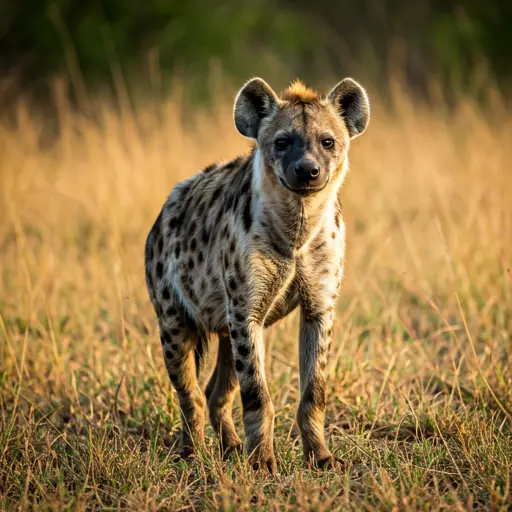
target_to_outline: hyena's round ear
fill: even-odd
[[[364,88],[351,78],[346,78],[335,86],[327,96],[328,100],[333,104],[344,120],[351,139],[360,135],[364,132],[368,125],[370,117],[370,106],[368,96]]]
[[[265,81],[260,78],[253,78],[246,83],[241,89],[236,97],[234,109],[234,120],[237,130],[244,136],[257,139],[259,127],[262,119],[272,113],[276,109],[279,100],[273,90]]]

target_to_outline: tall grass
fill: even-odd
[[[55,84],[56,117],[44,118],[22,97],[13,108],[17,118],[0,124],[0,509],[223,509],[409,510],[481,508],[506,511],[512,504],[512,168],[512,115],[498,98],[485,108],[463,98],[456,106],[420,103],[395,84],[391,99],[385,103],[374,94],[371,127],[351,148],[351,169],[342,193],[348,241],[346,271],[328,370],[327,430],[331,448],[346,464],[329,473],[306,470],[293,419],[298,398],[297,319],[295,314],[267,332],[267,372],[276,409],[276,441],[279,477],[253,473],[242,459],[222,462],[210,429],[207,448],[190,464],[174,459],[171,449],[179,418],[178,405],[165,372],[154,317],[144,284],[143,251],[145,235],[174,184],[214,160],[230,158],[246,150],[248,144],[233,128],[230,103],[221,95],[211,111],[184,111],[178,90],[165,101],[142,101],[136,105],[89,99],[87,116],[70,107],[63,83]],[[49,127],[60,134],[51,144],[41,144]]]

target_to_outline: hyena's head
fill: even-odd
[[[327,96],[323,97],[305,86],[300,82],[295,82],[279,97],[262,78],[254,78],[245,84],[237,95],[234,111],[234,119],[236,127],[241,134],[257,140],[263,160],[265,172],[269,173],[276,182],[290,190],[302,195],[318,192],[342,175],[350,141],[364,132],[369,122],[370,110],[368,97],[364,89],[354,80],[347,78],[338,83]]]

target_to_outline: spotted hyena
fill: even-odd
[[[213,164],[176,186],[165,203],[147,239],[145,253],[146,277],[149,294],[158,318],[163,355],[170,379],[178,394],[182,418],[181,451],[185,457],[204,439],[206,405],[225,454],[241,446],[232,419],[232,403],[240,386],[248,453],[254,465],[276,470],[273,442],[274,411],[265,376],[263,330],[300,306],[300,332],[299,341],[301,398],[297,416],[306,459],[320,467],[333,459],[324,438],[325,384],[324,374],[343,269],[345,230],[340,207],[340,189],[347,171],[349,142],[364,132],[368,124],[370,112],[367,94],[359,84],[348,78],[337,84],[327,96],[321,96],[299,82],[293,83],[280,97],[259,77],[246,83],[237,95],[234,110],[234,121],[239,133],[257,141],[250,153],[225,163]],[[219,336],[217,365],[204,393],[199,386],[197,377],[204,351],[212,333]]]

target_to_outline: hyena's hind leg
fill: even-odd
[[[241,442],[239,437],[236,432],[232,417],[232,407],[235,396],[238,389],[238,380],[234,362],[231,344],[231,339],[227,333],[219,333],[219,346],[216,367],[206,389],[210,419],[212,425],[220,440],[222,453],[225,456],[233,451],[241,448]]]
[[[162,346],[165,363],[170,379],[178,395],[181,416],[180,455],[186,457],[192,454],[196,446],[204,443],[206,399],[198,383],[197,376],[199,368],[198,354],[204,341],[202,333],[192,325],[186,324],[177,313],[159,319]],[[174,308],[169,308],[172,312],[174,312]]]

